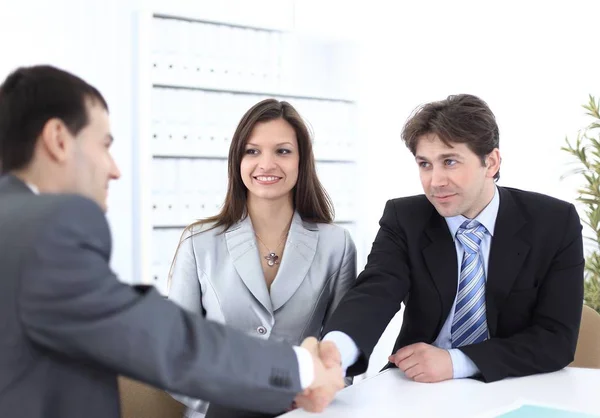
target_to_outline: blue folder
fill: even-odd
[[[583,413],[548,407],[545,407],[533,405],[524,405],[519,408],[507,413],[498,416],[498,418],[600,418],[600,415],[594,415]]]

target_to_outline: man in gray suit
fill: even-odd
[[[0,87],[0,312],[0,417],[110,418],[120,416],[116,375],[121,374],[170,391],[238,408],[269,412],[282,411],[295,399],[304,409],[322,411],[327,394],[344,386],[338,360],[320,360],[315,339],[306,340],[301,348],[250,337],[187,313],[165,299],[151,287],[131,287],[120,282],[110,269],[111,237],[104,214],[109,181],[119,179],[120,173],[109,151],[112,141],[106,102],[97,90],[76,76],[49,66],[37,66],[15,70]],[[328,347],[333,357],[338,355],[336,348]]]

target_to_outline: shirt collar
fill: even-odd
[[[39,195],[39,189],[34,185],[30,183],[26,182],[25,183],[26,185],[34,194]]]
[[[494,188],[494,196],[490,202],[475,218],[479,223],[483,225],[492,237],[494,234],[494,229],[499,208],[499,192],[496,186]],[[451,217],[445,217],[449,229],[453,239],[455,239],[457,231],[462,224],[469,219],[462,215],[458,215]]]

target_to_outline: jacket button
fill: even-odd
[[[265,335],[267,333],[267,329],[263,326],[260,326],[257,328],[257,332],[261,335]]]

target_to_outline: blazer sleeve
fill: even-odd
[[[110,234],[104,214],[93,201],[74,196],[56,205],[40,223],[34,245],[23,262],[18,299],[19,316],[25,333],[33,343],[73,360],[80,361],[174,392],[237,408],[276,413],[286,408],[301,389],[297,358],[292,347],[284,343],[253,338],[187,312],[164,298],[155,289],[147,287],[134,288],[119,281],[109,267],[110,247]]]
[[[192,238],[194,233],[193,229],[189,228],[184,231],[174,257],[173,264],[170,274],[170,284],[168,294],[168,298],[181,307],[192,313],[204,316],[202,304],[202,293],[199,274],[201,274],[198,268],[195,255]]]
[[[193,242],[192,238],[194,234],[193,226],[184,231],[182,235],[174,257],[169,279],[170,285],[169,287],[168,298],[182,308],[200,317],[205,315],[202,305],[202,293],[198,268],[195,255]],[[170,393],[173,398],[190,408],[196,411],[205,412],[209,404],[202,400],[174,393]]]
[[[356,253],[356,247],[348,231],[344,228],[344,251],[340,267],[337,273],[335,280],[333,293],[323,322],[323,329],[344,296],[356,280],[356,270],[357,266]],[[345,385],[348,386],[353,383],[353,377],[349,376],[345,376]],[[325,335],[322,333],[321,338]]]
[[[553,258],[546,276],[541,280],[530,326],[521,332],[507,338],[492,338],[484,342],[458,348],[463,352],[477,365],[484,381],[491,382],[512,376],[520,376],[555,371],[565,367],[573,360],[577,342],[583,302],[583,289],[584,263],[582,237],[582,228],[576,211],[573,205],[569,205],[568,214],[563,221],[556,219],[556,225],[565,225],[560,247]]]
[[[360,353],[357,361],[347,369],[347,376],[355,376],[366,371],[368,364],[368,360],[381,335],[390,321],[400,308],[403,300],[408,293],[410,286],[410,279],[406,235],[398,221],[394,203],[391,199],[387,203],[380,221],[380,228],[375,239],[364,270],[359,276],[349,291],[345,294],[337,308],[327,323],[323,335],[333,331],[341,331],[348,335],[356,344]]]
[[[341,300],[356,280],[357,261],[356,258],[356,247],[348,231],[344,228],[344,250],[340,267],[336,274],[332,296],[329,302],[327,312],[324,319],[324,324],[326,324],[339,304]]]

